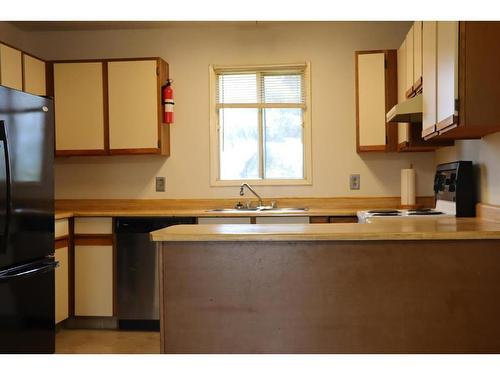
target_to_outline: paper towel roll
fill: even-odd
[[[415,195],[415,169],[401,169],[401,206],[414,206],[416,202]]]

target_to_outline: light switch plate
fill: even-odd
[[[359,190],[360,188],[360,175],[358,174],[351,174],[350,177],[349,182],[351,191],[352,190]]]
[[[166,186],[166,178],[164,177],[156,177],[156,192],[165,192]]]

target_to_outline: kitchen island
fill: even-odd
[[[473,218],[453,219],[389,221],[370,224],[220,225],[174,226],[151,233],[152,240],[157,241],[160,254],[161,353],[500,353],[500,224]]]

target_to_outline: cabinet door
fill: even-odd
[[[386,112],[385,65],[385,55],[382,51],[381,53],[358,53],[357,58],[357,104],[358,126],[358,152],[367,151],[384,151],[386,142]]]
[[[422,38],[423,50],[423,72],[422,115],[422,136],[424,137],[432,135],[436,130],[436,126],[437,84],[437,68],[436,64],[437,52],[437,25],[436,21],[423,21],[423,28]]]
[[[41,96],[46,95],[46,66],[45,62],[41,60],[25,54],[23,54],[24,91],[32,94]]]
[[[412,26],[407,34],[405,41],[406,41],[406,79],[405,92],[406,96],[410,96],[413,92],[414,76],[414,64],[413,66],[414,60],[414,26]]]
[[[113,316],[113,248],[112,244],[98,244],[99,240],[88,239],[75,240],[75,316],[98,316],[100,317]]]
[[[439,21],[437,24],[437,130],[441,130],[452,125],[457,123],[457,119],[458,113],[455,109],[455,103],[458,98],[458,29],[459,22],[455,21]]]
[[[116,153],[125,153],[129,150],[139,150],[143,153],[159,153],[159,125],[158,112],[159,100],[157,66],[157,60],[143,60],[141,61],[114,61],[108,63],[109,117],[109,131],[110,151]]]
[[[413,46],[413,63],[414,67],[413,74],[413,86],[414,84],[413,90],[418,91],[422,85],[422,21],[415,21],[413,28],[414,36],[413,41],[414,39]]]
[[[97,155],[105,153],[105,145],[103,81],[103,67],[101,62],[87,62],[83,63],[54,63],[55,116],[56,140],[56,154],[63,155]]]
[[[22,56],[21,51],[10,47],[0,43],[0,83],[1,85],[19,90],[22,90],[23,86],[22,79]]]
[[[397,70],[398,78],[397,76],[398,86],[398,103],[403,103],[406,99],[406,40],[404,40],[397,52]],[[398,145],[403,148],[409,140],[408,127],[408,123],[398,123]]]
[[[68,251],[67,242],[65,247],[56,248],[55,253],[55,260],[60,264],[55,270],[55,322],[56,324],[68,318],[69,314],[69,274]]]

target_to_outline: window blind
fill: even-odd
[[[216,70],[216,102],[217,108],[245,107],[260,108],[280,108],[296,107],[305,108],[305,69],[301,67],[291,69],[258,69],[243,71],[228,70],[220,69]]]

